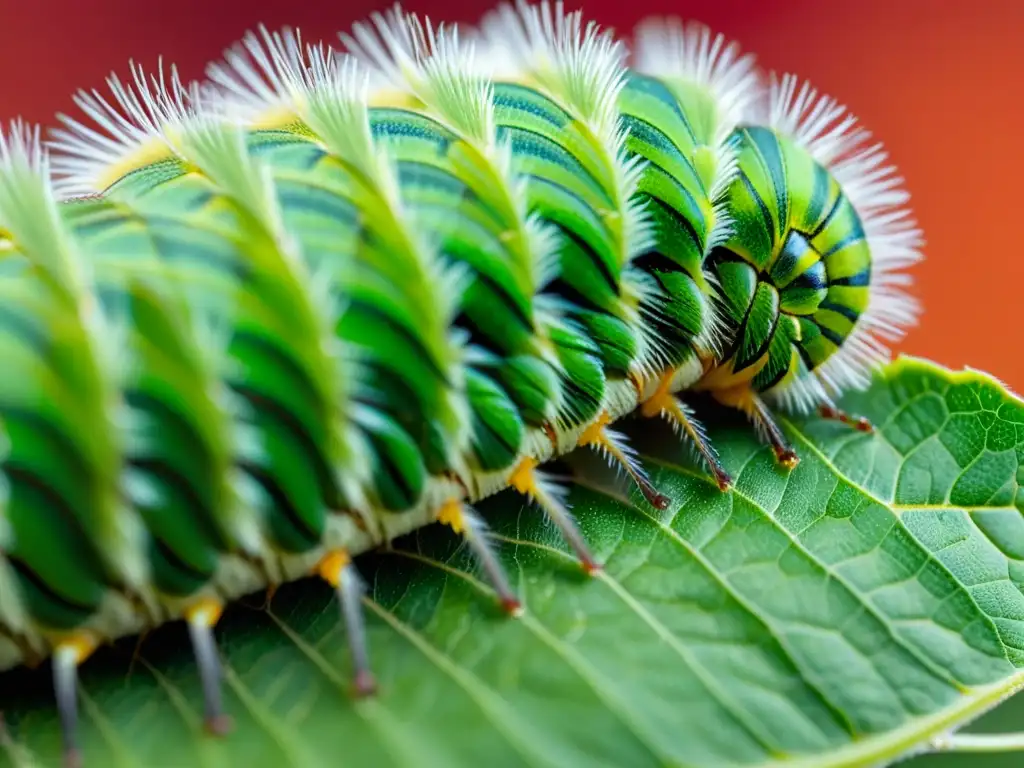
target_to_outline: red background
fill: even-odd
[[[1024,210],[1017,190],[1024,175],[1024,3],[1017,0],[717,0],[592,0],[585,4],[589,17],[626,32],[642,14],[671,14],[698,19],[736,39],[766,67],[796,72],[845,102],[888,147],[904,175],[927,240],[926,262],[917,269],[917,290],[927,310],[920,325],[906,339],[901,349],[956,367],[969,366],[987,370],[1024,393],[1024,360],[1020,340]],[[335,31],[391,3],[371,0],[274,0],[149,2],[133,0],[0,0],[0,120],[20,115],[49,125],[55,111],[74,109],[69,95],[78,87],[100,87],[111,69],[124,75],[129,57],[151,66],[159,54],[179,64],[185,77],[199,77],[205,64],[257,23],[300,26],[307,40],[334,39]],[[412,0],[406,7],[442,19],[475,21],[491,2]]]

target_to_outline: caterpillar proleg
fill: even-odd
[[[503,5],[474,28],[437,25],[395,9],[341,35],[339,48],[304,44],[294,30],[251,33],[196,83],[182,83],[173,69],[109,79],[110,95],[79,93],[84,119],[66,117],[50,138],[17,120],[0,138],[0,414],[4,492],[0,522],[0,670],[50,660],[69,763],[77,760],[76,670],[101,643],[182,618],[189,626],[210,731],[225,731],[214,628],[226,603],[249,592],[314,574],[334,587],[347,632],[357,694],[373,694],[372,655],[363,635],[357,555],[434,521],[463,536],[508,615],[525,609],[490,546],[485,519],[472,505],[509,487],[556,526],[587,573],[600,569],[547,462],[578,448],[600,452],[654,507],[667,505],[616,423],[628,414],[668,420],[726,493],[733,482],[686,397],[700,391],[747,416],[786,470],[800,460],[773,417],[778,411],[820,414],[868,431],[870,424],[835,407],[838,394],[864,385],[920,310],[906,289],[921,243],[902,185],[883,150],[842,106],[790,75],[765,77],[750,56],[700,25],[650,19],[637,28],[631,46],[559,3]]]

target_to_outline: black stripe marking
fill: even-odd
[[[838,194],[833,204],[827,215],[812,232],[806,235],[808,241],[814,240],[828,225],[836,214],[844,199],[844,195]]]
[[[216,513],[207,505],[185,475],[164,459],[156,457],[138,457],[129,459],[130,465],[161,480],[178,494],[185,497],[186,506],[198,513],[191,516],[194,524],[198,524],[207,541],[211,541],[220,552],[228,552],[231,546],[223,537],[211,518]]]
[[[418,495],[412,487],[398,465],[391,459],[390,454],[387,450],[375,450],[375,456],[378,462],[393,484],[398,487],[403,498],[408,499],[414,504]],[[401,430],[407,435],[408,434],[396,420],[393,425]],[[374,438],[371,432],[371,440]]]
[[[704,246],[693,224],[688,218],[660,199],[652,196],[648,196],[650,201],[656,205],[675,220],[686,232],[699,254],[704,252]],[[673,271],[680,271],[681,267],[670,260],[668,261],[674,265]]]
[[[381,321],[397,334],[408,342],[419,354],[433,374],[447,387],[451,388],[451,383],[448,379],[445,372],[440,369],[422,340],[410,329],[398,321],[377,305],[356,297],[348,298],[348,311],[358,312],[375,318]]]
[[[831,342],[837,347],[841,347],[845,339],[831,329],[823,325],[816,323],[821,331],[822,336],[829,340]]]
[[[20,576],[30,583],[50,601],[72,612],[83,615],[78,623],[82,623],[92,616],[96,610],[96,606],[80,604],[72,601],[55,591],[20,558],[8,553],[7,560]]]
[[[312,463],[320,484],[320,490],[323,497],[328,498],[331,493],[331,481],[328,468],[314,440],[303,426],[284,405],[275,399],[240,382],[232,382],[231,386],[234,391],[247,400],[261,417],[272,419],[277,425],[285,430],[298,443],[300,448]]]
[[[591,186],[593,191],[601,196],[608,205],[612,204],[604,187],[568,149],[545,135],[534,130],[517,126],[511,127],[500,126],[498,131],[499,139],[510,138],[513,150],[515,154],[550,162],[559,166]],[[571,159],[569,163],[565,163],[565,158]],[[549,183],[556,184],[552,180],[546,179]],[[574,192],[573,197],[578,197]]]
[[[756,350],[754,354],[744,361],[742,365],[738,368],[734,368],[734,372],[745,369],[759,360],[769,351],[772,342],[777,331],[781,315],[781,311],[776,311],[770,325],[769,330],[761,344]],[[750,302],[752,307],[754,302]],[[745,317],[744,323],[747,322]]]
[[[238,466],[260,484],[273,503],[276,511],[282,512],[287,520],[300,537],[309,542],[310,549],[321,541],[321,534],[309,527],[292,503],[273,475],[266,468],[247,460],[239,462]]]
[[[814,166],[814,182],[811,197],[808,203],[806,214],[808,226],[811,222],[818,220],[827,201],[830,185],[830,178],[828,172],[819,164],[815,161]]]
[[[659,102],[664,106],[668,107],[679,120],[688,134],[691,141],[696,145],[700,144],[685,113],[681,108],[677,96],[659,80],[653,77],[641,74],[632,69],[627,72],[626,89],[642,94]],[[631,117],[636,117],[635,113],[625,111],[622,113]]]
[[[438,122],[420,113],[398,108],[386,107],[375,107],[368,110],[368,118],[372,134],[375,139],[382,137],[410,138],[423,140],[434,144],[439,155],[446,154],[451,144],[457,137],[449,132]]]
[[[705,196],[709,193],[692,163],[682,152],[669,136],[658,127],[641,117],[630,114],[625,122],[641,129],[640,131],[630,130],[629,137],[635,138],[654,149],[658,149],[669,154],[673,154],[690,172],[692,180]],[[658,168],[671,178],[678,181],[676,176],[644,153],[638,152],[646,158],[651,166]],[[688,190],[683,187],[687,194],[693,199]]]
[[[858,312],[847,306],[828,301],[823,301],[819,306],[819,310],[826,310],[834,312],[855,323],[860,316]]]
[[[511,444],[501,434],[495,430],[487,420],[480,418],[475,418],[474,422],[485,429],[487,433],[491,435],[495,441],[503,447],[508,453],[514,455],[519,453],[519,446]]]
[[[153,535],[151,539],[160,555],[170,567],[176,570],[182,575],[188,578],[199,580],[205,582],[210,580],[213,575],[213,571],[201,571],[195,568],[180,558],[174,550],[162,539],[157,536]]]
[[[789,370],[789,359],[786,364],[779,367],[779,369],[773,377],[769,381],[761,383],[758,390],[763,391],[770,389],[780,382],[785,376]],[[768,365],[772,364],[770,358],[768,364]]]
[[[496,295],[503,305],[512,311],[512,313],[523,327],[528,330],[533,330],[533,324],[529,316],[525,313],[520,305],[504,287],[489,275],[483,272],[474,272],[475,276],[491,290]]]
[[[782,292],[795,288],[817,290],[822,290],[827,288],[827,283],[823,274],[817,270],[813,270],[809,268],[797,276],[784,288]]]
[[[864,240],[864,232],[855,230],[835,244],[821,255],[821,259],[826,259],[846,247],[853,244]]]
[[[614,295],[619,296],[619,284],[607,265],[593,249],[574,231],[560,224],[553,222],[564,236],[579,247],[597,268],[610,292]],[[596,306],[589,300],[585,300],[586,306],[593,306],[600,311],[605,311]],[[563,280],[560,276],[555,282],[559,285],[563,284]]]
[[[763,169],[771,182],[778,207],[779,227],[784,232],[789,218],[789,207],[788,184],[785,164],[781,154],[777,136],[773,133],[763,128],[748,127],[742,131],[750,141]]]
[[[764,225],[769,234],[769,242],[773,247],[776,240],[776,234],[773,217],[770,210],[761,197],[746,174],[742,172],[739,177],[748,191],[751,197],[758,206],[761,213]]]
[[[793,344],[797,350],[799,355],[808,371],[812,371],[815,370],[815,364],[810,355],[809,351],[804,346],[801,339],[801,341]]]
[[[572,117],[555,102],[545,96],[535,89],[523,85],[511,83],[495,83],[493,100],[495,107],[528,114],[547,122],[556,129],[562,129],[567,124],[572,122]],[[499,115],[499,127],[504,127],[500,122]]]
[[[830,278],[828,282],[830,286],[867,287],[871,285],[871,269],[870,265],[859,272],[851,276],[835,278]]]
[[[57,458],[57,462],[67,473],[88,474],[89,470],[83,461],[74,444],[63,430],[37,413],[19,408],[5,407],[3,411],[3,418],[8,422],[19,420],[25,422],[30,428],[42,433],[46,433],[51,442],[50,459]],[[66,518],[66,524],[81,529],[81,525],[73,510],[73,503],[54,487],[38,477],[39,489],[45,488],[47,493],[55,501]],[[37,478],[35,471],[27,465],[23,466],[11,457],[3,466],[6,473],[17,472],[27,473],[26,477]],[[56,458],[53,453],[60,453]]]

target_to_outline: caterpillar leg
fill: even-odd
[[[830,403],[825,405],[820,406],[819,411],[820,416],[825,419],[838,421],[848,425],[859,431],[869,433],[873,432],[874,428],[870,421],[863,417],[852,416],[839,409],[833,404]]]
[[[463,536],[494,589],[503,608],[510,616],[520,616],[523,611],[522,603],[512,589],[506,574],[488,542],[486,525],[466,504],[458,500],[449,500],[442,508],[438,515],[438,521],[449,526],[456,533]]]
[[[676,396],[668,391],[668,385],[671,380],[671,376],[666,376],[652,396],[641,405],[640,410],[642,415],[647,418],[664,417],[677,433],[681,432],[690,440],[710,471],[719,487],[723,492],[732,487],[733,479],[722,465],[717,451],[705,433],[703,425],[697,420],[692,410]]]
[[[340,549],[326,554],[317,567],[317,573],[335,589],[343,622],[345,627],[354,670],[353,687],[355,696],[362,697],[373,695],[378,687],[370,668],[365,626],[361,604],[364,586],[355,566],[347,552]]]
[[[611,419],[606,411],[602,413],[599,418],[583,432],[578,441],[579,446],[588,446],[605,455],[613,466],[617,464],[627,473],[650,504],[661,511],[667,509],[672,499],[662,494],[651,484],[643,467],[633,449],[629,447],[623,434],[606,428]]]
[[[559,529],[566,541],[573,550],[585,573],[591,575],[602,569],[591,553],[571,513],[562,500],[558,489],[552,486],[549,480],[536,471],[537,461],[529,457],[523,459],[513,472],[509,480],[509,485],[536,503]]]
[[[224,713],[221,683],[222,671],[213,631],[222,614],[223,604],[216,599],[206,598],[187,609],[184,614],[188,627],[193,651],[199,671],[204,700],[204,724],[209,733],[216,735],[224,735],[231,730],[231,718]]]
[[[757,393],[748,386],[743,386],[725,390],[713,390],[713,396],[722,404],[736,408],[745,413],[752,422],[759,433],[773,449],[777,462],[787,469],[794,469],[799,464],[799,457],[789,444],[771,412]]]
[[[78,667],[97,649],[97,640],[92,634],[83,632],[74,635],[58,643],[53,652],[52,662],[54,691],[59,717],[63,746],[63,755],[66,768],[80,768],[82,760],[77,740],[78,721],[77,690]]]

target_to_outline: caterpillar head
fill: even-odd
[[[920,235],[904,206],[908,197],[880,145],[866,143],[867,135],[841,105],[788,76],[771,84],[767,116],[736,128],[737,173],[727,192],[727,205],[732,217],[731,235],[712,256],[726,310],[740,327],[733,344],[734,373],[749,365],[754,370],[753,387],[783,407],[803,411],[825,404],[846,388],[867,386],[873,368],[890,357],[887,342],[897,341],[919,313],[916,302],[901,290],[910,281],[902,269],[919,259]]]

